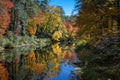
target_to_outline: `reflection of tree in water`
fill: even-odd
[[[13,57],[9,59],[12,59],[8,62],[6,61],[7,68],[9,72],[10,76],[9,79],[12,80],[18,80],[16,79],[25,80],[31,80],[33,78],[38,78],[39,76],[42,77],[53,77],[57,75],[59,71],[59,64],[60,64],[58,59],[55,54],[52,53],[52,51],[48,53],[48,51],[44,51],[38,50],[39,51],[35,50],[37,51],[32,51],[27,54],[23,55],[25,54],[18,55],[14,55],[10,56]]]
[[[66,49],[63,53],[62,58],[64,60],[70,60],[68,61],[73,63],[74,61],[75,63],[77,58],[75,52],[69,49],[67,51]]]
[[[57,55],[56,57],[56,53],[55,55],[52,51],[44,51],[38,50],[37,52],[36,50],[37,56],[37,58],[40,58],[38,60],[41,60],[39,61],[45,64],[46,66],[45,75],[46,73],[45,77],[47,78],[51,78],[55,76],[57,76],[57,75],[59,71],[60,60],[59,59]],[[36,61],[38,62],[40,62],[38,61]]]
[[[107,43],[110,45],[103,45],[107,47],[102,48],[102,49],[94,47],[88,44],[85,45],[81,47],[80,45],[76,50],[76,51],[78,54],[79,59],[82,60],[84,65],[82,65],[83,70],[83,72],[84,72],[82,76],[84,80],[109,80],[107,79],[112,80],[120,80],[120,63],[119,65],[120,58],[119,49],[116,47],[113,46],[117,46],[114,42],[112,43]],[[81,66],[81,65],[77,64],[80,66]]]
[[[45,66],[42,62],[41,60],[41,63],[37,62],[36,61],[36,55],[34,51],[31,52],[25,56],[26,58],[26,62],[27,68],[33,71],[34,72],[36,72],[40,74],[45,70]]]
[[[9,78],[7,79],[11,80],[30,80],[34,78],[35,79],[51,79],[59,74],[60,70],[60,66],[63,61],[62,60],[62,59],[67,60],[70,58],[71,60],[73,56],[72,54],[73,54],[72,50],[69,50],[67,46],[67,48],[62,48],[59,43],[55,44],[54,44],[50,47],[52,48],[46,49],[48,48],[42,49],[35,49],[37,50],[32,49],[28,50],[20,49],[7,50],[3,52],[3,54],[4,58],[0,60],[0,61],[5,62],[6,68],[6,74],[8,69]],[[69,55],[67,58],[64,56]],[[6,77],[7,78],[7,75],[5,75]],[[1,74],[0,76],[1,78]]]
[[[0,80],[8,80],[9,76],[9,74],[6,67],[5,68],[5,64],[1,63],[0,64]]]

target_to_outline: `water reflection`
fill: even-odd
[[[71,73],[74,69],[74,67],[72,63],[76,61],[77,58],[73,50],[74,48],[69,47],[65,46],[63,46],[61,47],[59,43],[57,43],[52,45],[51,44],[51,48],[50,46],[46,48],[41,49],[39,48],[36,49],[32,48],[22,47],[24,48],[19,48],[11,50],[6,50],[0,53],[0,80],[76,80],[75,78],[73,79],[71,77]],[[3,74],[4,72],[4,76]]]
[[[113,49],[107,50],[109,49],[102,49],[102,50],[92,46],[90,44],[86,44],[86,45],[81,48],[82,47],[78,47],[76,50],[76,51],[78,54],[79,59],[82,60],[81,64],[78,64],[76,65],[81,66],[83,72],[82,77],[85,80],[120,80],[120,62],[119,64],[120,59],[119,50],[117,50],[117,49],[113,51]]]
[[[61,68],[60,73],[59,75],[53,78],[53,80],[76,80],[76,79],[72,77],[71,71],[75,70],[74,69],[74,67],[70,64],[66,62],[67,63],[62,64],[60,68]]]
[[[0,80],[8,80],[9,74],[4,64],[2,63],[0,63]]]

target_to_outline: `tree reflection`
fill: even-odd
[[[3,63],[0,63],[0,80],[8,80],[9,76],[9,74],[7,70],[7,69]]]
[[[69,47],[63,48],[66,46],[61,46],[60,43],[54,43],[56,44],[52,44],[51,47],[47,48],[46,47],[41,49],[37,48],[36,50],[30,48],[30,51],[28,48],[28,51],[23,49],[18,49],[8,50],[4,51],[4,55],[3,53],[4,57],[5,55],[4,59],[1,59],[0,61],[2,60],[4,63],[5,61],[6,68],[1,62],[0,65],[0,79],[3,80],[18,80],[16,79],[23,80],[40,79],[40,80],[43,79],[52,79],[54,77],[58,76],[59,72],[60,74],[61,68],[60,69],[61,65],[64,61],[71,61],[71,62],[75,60],[76,57],[72,49],[73,48],[69,49]],[[4,71],[4,75],[2,74]]]
[[[78,53],[79,59],[82,60],[82,63],[80,63],[84,65],[77,64],[82,67],[84,73],[82,75],[83,79],[86,80],[120,80],[120,75],[119,77],[120,73],[120,63],[119,65],[120,57],[119,52],[116,51],[118,50],[114,51],[114,55],[112,51],[112,50],[102,49],[102,50],[98,48],[92,46],[88,44],[87,44],[84,46],[80,49],[80,48],[76,50]]]
[[[37,56],[37,59],[40,59],[41,59],[41,56],[36,55],[36,53],[34,51],[30,52],[30,53],[26,55],[26,61],[27,63],[26,64],[28,69],[33,70],[31,71],[36,72],[40,74],[43,72],[44,72],[44,71],[46,67],[46,65],[43,60],[41,61],[39,60],[36,60],[36,56]],[[40,62],[36,62],[36,61],[40,61]],[[40,58],[39,58],[39,57],[40,57]]]

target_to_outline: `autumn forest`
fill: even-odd
[[[0,0],[0,80],[58,80],[120,80],[120,22],[120,0],[74,0],[75,2],[74,10],[70,16],[66,15],[64,10],[62,6],[56,5],[52,5],[48,4],[53,0]],[[62,74],[66,74],[65,78]]]

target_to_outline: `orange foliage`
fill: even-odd
[[[37,28],[35,19],[29,19],[28,22],[29,23],[28,26],[28,30],[29,34],[33,36],[34,35],[35,35]]]
[[[26,55],[27,60],[31,62],[27,64],[29,67],[29,69],[33,71],[38,73],[42,73],[45,69],[45,65],[44,64],[40,64],[36,63],[36,59],[34,51],[32,51],[32,52]]]
[[[69,59],[74,62],[75,61],[77,60],[76,54],[71,50],[65,50],[64,53],[64,55],[62,55],[62,59],[66,59],[64,60]]]
[[[31,52],[25,56],[29,59],[35,59],[35,54],[33,50],[32,52]]]
[[[0,63],[0,80],[8,80],[9,74],[6,68],[3,63]]]
[[[42,73],[45,69],[44,65],[42,64],[37,64],[33,65],[31,69],[33,69],[31,70],[38,73]]]
[[[66,28],[69,33],[74,32],[78,31],[77,30],[77,29],[74,25],[74,23],[70,22],[65,22],[64,24]]]
[[[44,19],[43,14],[39,14],[39,15],[34,16],[34,18],[30,19],[28,19],[28,30],[29,34],[33,36],[34,35],[35,35],[37,29],[37,25],[42,23]]]
[[[66,26],[64,26],[68,33],[73,35],[77,35],[76,34],[78,30],[78,29],[76,26],[75,27],[73,22],[65,22],[64,25]]]
[[[0,34],[5,34],[10,22],[10,11],[13,6],[13,3],[9,0],[0,0]]]

